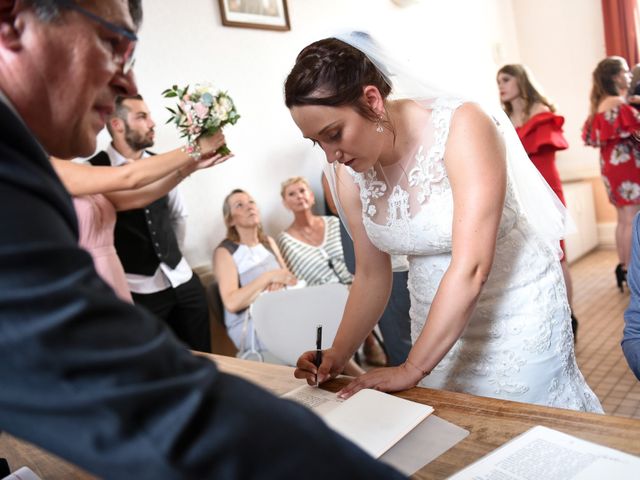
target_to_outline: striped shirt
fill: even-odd
[[[342,245],[340,231],[339,218],[330,216],[322,216],[325,225],[324,238],[321,246],[314,246],[297,239],[285,232],[280,233],[277,242],[288,268],[297,278],[306,282],[307,286],[320,285],[328,283],[335,283],[352,284],[353,277],[346,267]]]

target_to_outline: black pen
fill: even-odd
[[[322,362],[322,325],[317,325],[316,340],[316,346],[315,365],[317,369],[316,374],[316,386],[319,384],[318,379],[318,370]]]

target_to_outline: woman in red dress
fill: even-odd
[[[563,135],[562,128],[564,118],[554,113],[556,108],[542,93],[529,71],[525,66],[517,64],[510,64],[502,67],[497,74],[497,81],[499,89],[501,102],[505,111],[514,125],[517,133],[529,157],[562,203],[566,205],[563,193],[562,184],[555,162],[555,151],[567,149],[569,145]],[[562,257],[560,261],[566,286],[569,305],[571,306],[573,290],[571,277],[564,253],[564,242],[561,240]],[[577,331],[577,321],[572,312],[571,318],[574,337]]]
[[[600,149],[600,163],[602,176],[610,201],[617,209],[616,243],[619,259],[619,263],[615,270],[617,284],[621,291],[626,280],[626,270],[630,257],[633,218],[640,209],[640,145],[635,137],[640,130],[640,113],[627,103],[626,95],[629,87],[630,75],[627,63],[622,57],[610,56],[601,61],[593,72],[590,115],[583,127],[582,137],[586,144]]]

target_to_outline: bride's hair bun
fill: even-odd
[[[336,38],[328,38],[314,42],[304,48],[297,57],[296,62],[285,82],[285,103],[288,108],[301,105],[352,106],[363,116],[377,122],[378,117],[362,98],[364,86],[371,85],[377,87],[384,99],[391,92],[391,86],[380,70],[372,63],[364,53],[352,46]]]

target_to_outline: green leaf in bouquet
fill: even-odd
[[[229,124],[233,125],[237,122],[240,117],[235,111],[230,112],[226,123]]]
[[[219,154],[223,156],[229,155],[231,152],[229,148],[228,148],[226,144],[222,145],[224,146],[219,147],[217,151],[216,150],[216,154]]]
[[[203,129],[200,136],[207,137],[207,136],[211,136],[216,133],[219,129],[219,128],[211,126],[208,127],[204,129]]]

